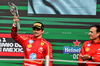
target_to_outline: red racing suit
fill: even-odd
[[[52,47],[50,43],[44,39],[42,38],[37,39],[37,38],[32,37],[28,37],[22,36],[17,33],[17,28],[13,26],[12,27],[11,35],[14,40],[20,44],[21,44],[22,48],[23,46],[24,54],[24,58],[27,59],[44,59],[47,55],[51,58],[49,59],[52,59]],[[24,60],[23,66],[42,66],[43,64],[43,60]],[[49,66],[52,66],[52,61],[50,61],[49,64]]]
[[[93,43],[93,41],[91,40],[89,41],[84,42],[84,43],[79,54],[80,56],[80,54],[83,55],[87,54],[88,55],[94,57],[94,59],[92,60],[88,60],[88,62],[100,62],[100,39],[97,43]],[[100,66],[100,64],[96,64],[88,63],[84,64],[82,63],[78,63],[78,65],[83,66]],[[83,61],[80,57],[79,55],[78,60],[79,61]]]

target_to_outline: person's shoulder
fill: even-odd
[[[33,38],[33,37],[26,35],[18,35],[24,40],[29,40]]]
[[[23,35],[18,35],[24,40],[28,39],[27,38],[27,37]]]
[[[84,44],[88,44],[91,43],[91,40],[87,40],[89,41],[85,41]]]
[[[50,44],[51,46],[51,43],[45,39],[42,39],[42,42],[46,44]]]

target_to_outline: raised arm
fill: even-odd
[[[14,24],[13,22],[11,33],[11,37],[17,42],[22,45],[23,45],[23,43],[27,38],[22,36],[17,33],[16,21],[17,22],[20,20],[16,18],[19,18],[15,16],[13,18]]]

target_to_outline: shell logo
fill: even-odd
[[[85,51],[87,52],[91,49],[88,48],[86,48]]]
[[[28,48],[31,48],[33,46],[30,44],[29,43]]]

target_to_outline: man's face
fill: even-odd
[[[43,33],[44,33],[44,29],[43,31],[37,28],[33,28],[33,34],[35,38],[41,38]]]
[[[88,37],[92,40],[96,40],[95,39],[99,38],[100,33],[98,32],[97,34],[97,28],[95,27],[91,27],[88,35],[90,36]]]

